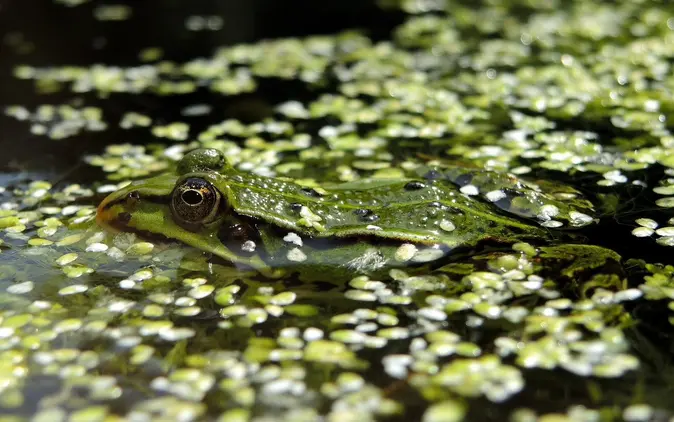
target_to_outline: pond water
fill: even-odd
[[[57,0],[0,3],[0,107],[0,421],[415,421],[674,421],[672,347],[674,296],[674,138],[669,125],[673,111],[674,7],[657,1],[455,0],[121,2]],[[216,226],[176,223],[176,173],[209,179],[222,198]],[[98,203],[130,182],[160,176],[134,190],[98,220],[124,228],[113,234],[95,222]],[[200,147],[219,150],[228,164],[209,169],[182,157]]]

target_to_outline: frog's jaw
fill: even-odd
[[[138,212],[138,208],[148,202],[163,203],[167,204],[176,181],[178,177],[171,175],[161,175],[156,177],[141,181],[133,182],[126,186],[108,195],[98,206],[96,216],[96,220],[99,226],[112,232],[129,231],[124,229],[126,224],[125,220],[128,215]],[[160,234],[160,231],[154,234]]]
[[[98,226],[109,232],[117,233],[123,230],[119,227],[122,225],[121,213],[125,212],[125,198],[128,193],[126,192],[121,196],[120,191],[116,191],[106,197],[99,205],[96,212],[96,221]]]
[[[98,226],[107,231],[112,233],[116,233],[121,231],[115,227],[110,223],[116,219],[114,210],[110,210],[110,206],[105,206],[105,200],[97,207],[96,218],[96,222]]]
[[[111,194],[102,201],[97,210],[96,220],[100,227],[112,232],[130,232],[135,233],[144,238],[159,239],[166,241],[178,241],[193,247],[213,254],[229,262],[246,265],[257,270],[266,276],[275,278],[279,276],[278,271],[273,271],[259,256],[245,257],[237,255],[223,245],[218,236],[219,225],[216,224],[195,232],[186,229],[177,224],[173,218],[169,205],[170,195],[173,188],[174,182],[162,189],[158,185],[145,182],[141,186],[132,184]]]

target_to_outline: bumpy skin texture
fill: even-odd
[[[370,274],[385,268],[405,265],[395,254],[401,244],[409,243],[420,249],[437,249],[444,252],[432,254],[438,259],[458,247],[472,247],[485,240],[504,243],[547,238],[550,232],[535,222],[537,209],[544,205],[556,208],[555,218],[566,223],[573,220],[568,213],[591,211],[584,200],[561,199],[514,178],[495,173],[455,168],[417,170],[420,177],[401,180],[365,180],[344,184],[324,185],[319,188],[306,188],[292,181],[270,178],[239,171],[228,165],[219,151],[202,149],[190,152],[179,164],[177,172],[135,182],[108,196],[99,206],[97,218],[100,225],[116,230],[136,232],[143,236],[158,236],[180,241],[218,256],[233,263],[250,266],[271,277],[283,273],[275,270],[291,267],[308,272],[333,271],[338,267],[353,275],[360,273]],[[216,221],[187,228],[175,219],[170,204],[174,187],[192,178],[205,179],[220,192],[222,200]],[[223,229],[243,222],[254,229],[257,242],[253,251],[242,252],[241,245],[231,241],[223,243]],[[507,194],[497,201],[490,202],[484,191],[470,197],[458,189],[472,183],[479,191],[480,185],[492,191],[501,187]],[[288,252],[298,244],[281,240],[291,231],[302,239],[300,258]],[[520,217],[535,217],[530,222]]]

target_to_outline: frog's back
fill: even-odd
[[[511,242],[536,237],[546,237],[547,230],[503,213],[491,204],[463,193],[449,180],[368,180],[336,185],[325,185],[320,188],[306,188],[294,182],[247,174],[230,173],[221,175],[221,184],[229,188],[229,199],[234,210],[239,214],[267,221],[290,230],[315,237],[337,237],[372,236],[426,244],[441,244],[451,247],[471,245],[488,238],[496,241]]]

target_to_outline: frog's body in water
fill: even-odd
[[[565,187],[543,191],[510,175],[452,167],[442,169],[420,168],[417,178],[388,180],[370,179],[355,182],[307,187],[292,181],[261,176],[236,170],[227,163],[221,152],[213,149],[199,149],[188,154],[180,161],[175,174],[166,174],[132,183],[108,196],[98,207],[97,220],[104,227],[120,231],[135,232],[142,236],[176,240],[210,253],[234,264],[252,267],[268,276],[278,276],[296,271],[308,278],[329,280],[361,274],[375,274],[392,268],[439,262],[456,248],[472,248],[485,241],[505,243],[549,238],[549,228],[582,226],[593,221],[588,201],[580,200],[572,189]]]

